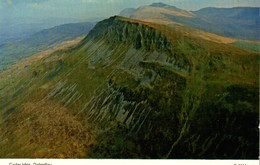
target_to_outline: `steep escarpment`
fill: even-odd
[[[197,39],[167,27],[119,17],[113,17],[98,23],[84,40],[73,48],[63,51],[56,52],[26,66],[15,66],[9,70],[1,73],[0,90],[0,123],[0,131],[5,133],[0,135],[0,155],[4,157],[19,157],[26,153],[26,157],[113,158],[254,158],[258,149],[257,129],[254,129],[257,124],[258,104],[258,70],[258,54],[233,47]],[[16,149],[22,144],[27,144],[24,148]],[[36,127],[40,127],[40,132],[35,131]],[[231,150],[225,149],[228,143]],[[39,148],[47,149],[48,153]],[[53,143],[53,138],[58,141]],[[47,132],[43,136],[41,132]]]
[[[203,71],[206,74],[220,74],[218,78],[226,76],[228,74],[237,77],[237,72],[254,74],[254,79],[258,77],[257,61],[255,61],[258,58],[259,54],[241,49],[225,44],[221,44],[200,39],[195,36],[191,35],[188,29],[181,30],[162,25],[134,20],[116,16],[103,21],[99,22],[95,28],[90,33],[86,39],[81,43],[83,44],[89,41],[95,40],[96,41],[101,39],[113,47],[119,44],[131,45],[134,49],[149,52],[150,54],[157,53],[165,56],[165,60],[163,62],[171,65],[182,70],[190,73]],[[252,67],[244,67],[247,65]],[[247,60],[253,58],[254,60]],[[159,61],[162,58],[158,58]]]
[[[113,45],[122,44],[134,46],[132,47],[137,50],[141,49],[148,52],[154,52],[165,53],[167,56],[169,61],[173,62],[182,67],[182,68],[187,70],[191,64],[189,62],[186,56],[178,57],[177,49],[162,31],[137,21],[129,20],[125,18],[116,16],[103,21],[102,21],[91,31],[86,40],[88,41],[93,39],[97,40],[102,38],[109,44]],[[175,35],[175,39],[179,39],[180,36]]]
[[[113,20],[113,18],[100,23],[92,32],[89,37],[94,36],[100,38],[100,37],[104,37],[107,39],[108,43],[116,43],[120,42],[125,43],[132,43],[134,47],[134,48],[138,49],[143,48],[149,51],[149,50],[168,51],[170,50],[171,44],[167,39],[159,30],[156,30],[148,26],[138,23],[131,22],[120,20],[120,17],[115,17]],[[104,24],[109,26],[104,26]]]
[[[92,97],[90,102],[86,106],[85,110],[90,109],[90,118],[92,122],[103,125],[112,119],[120,124],[116,128],[102,134],[97,138],[100,143],[96,144],[88,154],[91,157],[114,157],[173,158],[196,158],[219,157],[223,158],[232,157],[253,157],[256,149],[253,144],[257,144],[256,129],[250,129],[247,135],[243,134],[242,130],[248,128],[248,124],[241,124],[238,120],[247,116],[253,121],[250,125],[256,124],[257,109],[258,103],[253,97],[257,97],[258,54],[248,51],[241,50],[224,44],[218,44],[191,37],[184,31],[180,32],[166,27],[118,17],[113,17],[99,23],[90,33],[78,48],[87,55],[88,63],[95,71],[104,69],[110,73],[103,85]],[[222,152],[227,142],[233,146],[248,147],[254,152],[246,151],[240,154],[229,151]],[[249,100],[241,96],[245,94],[252,96]],[[241,126],[238,130],[232,131],[236,124]],[[239,94],[239,99],[226,100],[235,96]],[[232,91],[243,90],[241,94]],[[221,129],[219,125],[225,125],[225,129]],[[240,108],[245,109],[241,115]],[[243,143],[238,142],[243,138]],[[146,42],[151,43],[146,46]],[[95,51],[92,53],[88,50]],[[209,125],[211,127],[203,127]]]

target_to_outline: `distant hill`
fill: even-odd
[[[253,7],[222,8],[206,8],[196,11],[192,11],[192,12],[177,8],[177,7],[161,3],[155,3],[149,6],[143,6],[136,9],[127,10],[120,13],[121,16],[125,16],[129,18],[141,20],[151,22],[160,23],[170,25],[182,25],[198,29],[209,32],[228,37],[232,37],[241,39],[246,40],[259,40],[259,8]]]
[[[121,12],[121,16],[126,15],[125,12],[129,12],[128,13],[129,16],[130,14],[130,18],[145,20],[146,19],[161,19],[167,21],[171,21],[164,15],[167,14],[168,14],[172,16],[192,17],[196,16],[191,12],[185,10],[179,9],[173,6],[171,6],[161,3],[155,3],[149,6],[142,6],[134,10],[133,9],[129,10],[127,10],[124,12]]]
[[[1,44],[12,41],[24,38],[25,37],[33,34],[41,30],[42,30],[43,26],[45,29],[45,25],[36,23],[25,23],[17,24],[13,25],[13,24],[0,23],[0,44]]]
[[[86,36],[90,30],[94,27],[95,23],[86,22],[84,23],[65,24],[63,25],[57,26],[50,29],[46,29],[29,36],[21,40],[7,43],[5,44],[0,45],[0,61],[1,59],[0,70],[3,66],[4,65],[8,65],[13,63],[20,59],[27,57],[42,50],[46,49],[51,46],[58,44],[64,41],[72,40],[78,37]]]
[[[30,18],[8,18],[0,17],[0,45],[12,41],[24,39],[24,38],[34,34],[41,31],[42,30],[52,28],[56,26],[57,26],[70,23],[93,22],[97,22],[102,20],[105,18],[90,18],[86,19],[66,18],[58,18],[54,17],[42,19]]]
[[[219,8],[207,7],[209,8],[204,8],[197,11],[194,11],[194,13],[200,16],[204,16],[210,18],[218,18],[222,17],[235,19],[238,20],[253,19],[257,19],[259,16],[259,8],[255,7],[244,7],[226,8]]]
[[[92,23],[77,23],[75,24],[66,24],[54,27],[55,28],[47,29],[43,30],[22,40],[21,42],[24,44],[29,45],[35,47],[44,47],[59,43],[63,41],[71,40],[77,37],[87,35],[89,31],[93,28],[94,24]]]
[[[131,15],[137,10],[133,8],[127,8],[123,10],[122,10],[119,15],[125,17],[131,17]]]

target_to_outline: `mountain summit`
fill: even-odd
[[[176,8],[178,7],[168,5],[163,3],[154,3],[148,6],[142,6],[136,9],[130,8],[124,10],[118,15],[125,17],[136,19],[148,22],[151,22],[165,24],[172,24],[171,20],[166,17],[168,17],[167,15],[175,16],[178,17],[182,17],[191,18],[195,16],[195,14],[191,12],[182,9]]]
[[[137,10],[133,8],[125,8],[127,9],[122,10],[119,15],[123,17],[127,17],[127,18],[131,17],[131,15]]]
[[[154,3],[149,6],[154,7],[162,7],[171,6],[169,5],[165,4],[161,2],[157,3]]]

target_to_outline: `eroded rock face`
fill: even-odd
[[[161,31],[144,24],[133,22],[131,22],[124,20],[120,17],[116,16],[103,21],[102,21],[95,26],[86,38],[82,43],[82,44],[88,41],[96,41],[101,39],[111,45],[116,46],[119,44],[130,45],[135,49],[139,50],[140,49],[151,53],[156,53],[156,52],[161,54],[166,55],[167,60],[163,61],[168,62],[184,70],[189,70],[192,65],[183,51],[178,48],[178,45],[173,45],[172,41],[169,40]],[[160,60],[161,59],[155,59]]]
[[[149,51],[155,51],[153,50],[162,51],[166,51],[170,49],[171,49],[171,42],[167,40],[167,38],[161,34],[161,32],[150,27],[149,26],[137,23],[129,22],[121,20],[120,17],[113,17],[111,18],[101,22],[90,32],[89,37],[90,38],[95,38],[93,37],[99,38],[104,37],[110,43],[116,43],[120,42],[127,43],[131,43],[135,46],[134,47],[138,49],[143,48]]]

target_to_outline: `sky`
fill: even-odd
[[[188,10],[193,11],[206,7],[232,7],[243,6],[260,7],[260,0],[0,0],[0,19],[7,18],[30,18],[43,19],[52,17],[53,18],[72,18],[83,19],[103,17],[108,17],[119,14],[119,12],[126,8],[136,8],[140,6],[147,5],[151,4],[155,2],[161,2],[178,7],[184,9]]]

